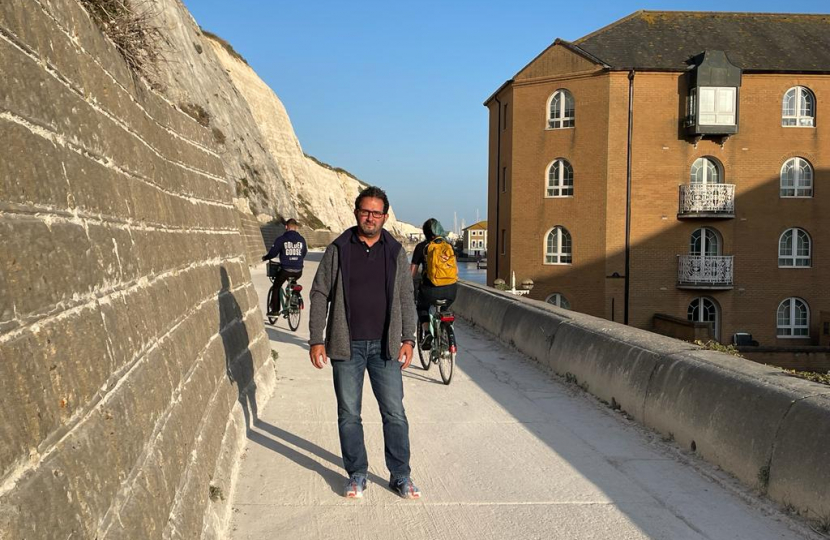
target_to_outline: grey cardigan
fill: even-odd
[[[344,283],[348,283],[348,269],[344,269],[341,263],[341,251],[348,248],[349,240],[355,228],[350,228],[328,246],[318,267],[310,293],[309,345],[325,344],[327,355],[333,359],[346,360],[351,358],[351,342],[348,313]],[[387,335],[384,340],[386,347],[386,359],[397,358],[400,346],[406,340],[414,343],[417,321],[413,285],[406,253],[401,244],[383,229],[387,261],[387,291],[391,286],[391,305],[387,307]]]

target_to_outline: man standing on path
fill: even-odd
[[[344,466],[349,477],[344,493],[346,497],[361,498],[367,485],[368,463],[361,417],[362,393],[365,370],[368,374],[382,416],[386,463],[391,475],[389,487],[404,498],[417,499],[421,493],[411,480],[409,428],[403,404],[403,387],[402,370],[407,368],[412,360],[416,326],[413,286],[405,250],[383,227],[388,218],[389,203],[385,192],[376,186],[362,190],[355,202],[356,227],[350,228],[328,246],[317,270],[310,295],[310,360],[318,370],[331,358],[335,391],[338,405],[338,427]]]

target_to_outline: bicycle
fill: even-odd
[[[302,286],[297,283],[297,278],[293,277],[289,277],[286,281],[284,287],[278,291],[280,295],[282,310],[276,315],[267,315],[268,324],[274,325],[280,316],[285,317],[288,321],[289,328],[293,331],[297,330],[299,326],[301,318],[301,312],[304,308],[304,302],[301,294]],[[280,271],[280,264],[268,261],[267,276],[273,284]],[[267,297],[267,305],[270,310],[273,295],[275,292],[275,286],[271,285]]]
[[[457,348],[453,325],[455,318],[454,314],[446,310],[446,300],[438,300],[429,308],[429,330],[433,337],[431,349],[426,351],[422,350],[422,341],[426,334],[421,323],[418,323],[417,332],[417,345],[419,357],[424,370],[428,371],[432,363],[438,364],[441,377],[445,385],[449,385],[451,381],[457,352]]]

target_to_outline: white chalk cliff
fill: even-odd
[[[179,0],[157,0],[157,20],[167,40],[167,63],[161,74],[165,96],[212,130],[224,163],[225,173],[239,209],[253,213],[262,223],[272,219],[294,217],[310,228],[338,231],[354,224],[353,209],[354,199],[365,184],[341,169],[324,166],[304,154],[285,108],[277,96],[231,46],[219,38],[204,32]],[[397,221],[391,211],[387,229],[401,236],[419,230],[411,225]]]
[[[295,133],[287,112],[281,101],[248,64],[231,54],[224,45],[213,39],[208,39],[215,53],[246,101],[261,131],[266,149],[273,157],[301,220],[312,226],[323,227],[336,231],[354,225],[353,202],[360,190],[367,186],[355,177],[344,171],[325,166],[306,156]],[[398,221],[390,210],[390,218],[386,225],[389,230],[400,235],[419,231],[415,227]]]

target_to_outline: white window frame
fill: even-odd
[[[782,99],[782,110],[781,117],[782,127],[790,127],[815,128],[816,100],[815,94],[808,88],[803,86],[796,86],[787,90]]]
[[[689,250],[689,255],[693,256],[710,257],[721,256],[723,248],[723,240],[718,230],[711,227],[702,227],[697,229],[690,235]],[[700,252],[694,251],[695,235],[699,233],[700,237]],[[712,244],[715,246],[714,253],[708,253]]]
[[[721,317],[719,304],[712,298],[703,296],[694,298],[691,300],[687,308],[687,319],[693,322],[709,322],[713,323],[713,337],[715,340],[719,340],[720,334],[720,321]],[[703,316],[704,312],[704,306],[707,301],[712,307],[714,311],[714,321],[705,321]],[[698,304],[697,310],[699,315],[698,320],[692,319],[692,306],[696,301]]]
[[[778,244],[778,268],[812,268],[812,239],[807,231],[798,227],[794,227],[785,230],[779,237]],[[791,241],[792,253],[788,255],[782,253],[782,243],[787,235],[791,235]],[[799,249],[804,241],[801,235],[806,236],[807,250],[807,255],[799,255]],[[807,261],[806,265],[799,265],[798,261]],[[785,261],[782,265],[782,259]]]
[[[569,129],[575,127],[575,102],[572,93],[566,89],[562,88],[555,91],[547,100],[546,107],[547,129]],[[571,108],[567,109],[570,102]],[[556,105],[556,110],[552,109]]]
[[[549,164],[547,171],[547,179],[545,191],[545,198],[572,198],[574,190],[574,177],[573,168],[569,161],[563,158],[558,158]],[[566,185],[567,175],[568,171],[570,174],[570,185]],[[558,174],[553,177],[555,167],[557,168]]]
[[[544,254],[543,263],[546,265],[571,265],[573,261],[573,246],[571,234],[563,226],[555,226],[548,231],[544,237]],[[549,249],[549,240],[551,235],[554,235],[554,241],[553,250]],[[565,248],[569,248],[566,252]]]
[[[723,183],[723,168],[719,161],[709,156],[703,156],[696,159],[690,168],[689,181],[690,185],[714,185]],[[695,182],[695,171],[696,167],[703,170],[703,177],[701,182]],[[711,180],[709,172],[710,165],[714,169],[716,178]]]
[[[553,293],[547,297],[545,301],[548,303],[564,309],[570,310],[571,308],[570,302],[565,298],[563,294],[559,293]]]
[[[782,301],[779,305],[776,311],[776,336],[780,339],[804,339],[810,337],[810,309],[808,303],[800,297],[791,297]],[[806,313],[806,324],[796,324],[796,311],[797,303],[801,303]],[[782,324],[782,316],[785,317]]]
[[[781,167],[779,178],[779,194],[780,198],[813,198],[813,190],[814,170],[811,163],[804,158],[798,157],[794,157],[787,160]],[[784,187],[784,179],[785,169],[790,168],[793,172],[793,185]],[[785,190],[792,191],[792,195],[783,193]]]
[[[736,125],[737,121],[737,87],[699,87],[699,94],[697,97],[697,112],[698,116],[697,121],[699,125],[715,126],[732,125]]]

